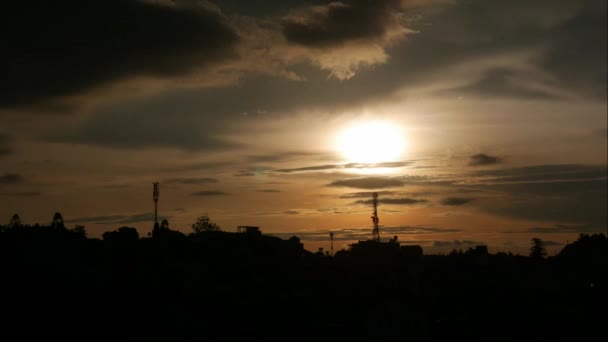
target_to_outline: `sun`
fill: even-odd
[[[405,134],[398,124],[385,121],[371,121],[369,122],[362,122],[351,125],[338,134],[335,141],[335,146],[338,152],[350,163],[372,163],[391,162],[400,160],[405,147]]]

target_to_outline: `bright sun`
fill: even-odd
[[[397,124],[381,121],[369,122],[358,123],[345,129],[337,136],[335,144],[337,149],[349,163],[374,163],[398,161],[405,147],[405,140],[404,133]]]

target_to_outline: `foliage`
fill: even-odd
[[[123,226],[118,229],[119,230],[104,232],[102,235],[103,239],[107,241],[135,241],[139,239],[139,234],[135,228]]]
[[[87,238],[87,234],[85,226],[81,225],[77,225],[71,229],[69,230],[73,233],[83,238]]]
[[[543,259],[546,255],[546,251],[545,249],[543,240],[539,238],[534,238],[530,241],[532,241],[532,245],[530,249],[530,257],[534,259]]]
[[[51,225],[52,227],[59,228],[63,228],[65,227],[63,218],[61,213],[59,212],[55,212]]]
[[[22,225],[21,219],[17,213],[15,213],[9,222],[9,227],[12,228],[21,227]]]
[[[216,224],[210,221],[210,218],[206,215],[204,215],[197,218],[197,220],[192,226],[194,233],[210,232],[219,231],[221,230],[219,226]]]

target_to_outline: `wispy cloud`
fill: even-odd
[[[403,197],[399,198],[379,198],[378,202],[379,204],[398,205],[411,205],[415,204],[428,203],[429,201],[424,199],[420,199]],[[373,199],[366,200],[359,200],[354,203],[361,204],[370,205],[373,203]]]
[[[492,165],[497,164],[501,162],[500,158],[481,153],[480,154],[476,154],[470,157],[469,164],[471,166],[475,166]]]
[[[229,195],[226,192],[218,190],[205,190],[201,191],[193,192],[189,195],[193,196],[204,197],[216,196],[220,196]]]
[[[194,177],[192,178],[170,178],[163,181],[164,183],[171,184],[182,184],[186,185],[203,184],[217,183],[219,181],[218,180],[214,178],[198,177]]]
[[[1,175],[0,176],[0,185],[6,185],[20,183],[24,182],[24,178],[19,174],[15,173],[6,173]]]
[[[470,198],[451,197],[447,197],[449,198],[445,198],[440,201],[440,204],[450,206],[459,206],[464,205],[474,200]]]
[[[153,222],[154,218],[154,213],[138,213],[128,215],[122,214],[99,216],[93,216],[83,217],[72,219],[65,219],[66,223],[74,223],[78,224],[87,223],[92,223],[104,225],[112,225],[129,224],[143,222]],[[168,219],[172,218],[172,216],[164,216],[164,218]]]

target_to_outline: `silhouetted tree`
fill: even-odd
[[[534,238],[530,241],[532,241],[532,245],[530,249],[530,257],[534,259],[543,259],[546,255],[546,251],[544,246],[544,242],[539,238]]]
[[[163,219],[160,225],[160,228],[163,229],[169,229],[169,223],[167,219]]]
[[[197,220],[192,226],[194,233],[208,232],[217,231],[221,231],[220,227],[216,224],[210,221],[210,218],[206,215],[202,216],[200,216]]]
[[[86,238],[87,236],[86,230],[85,226],[81,225],[76,225],[74,228],[70,229],[71,232],[83,238]]]
[[[16,213],[15,213],[9,222],[9,228],[14,228],[22,226],[22,223],[20,218],[18,214]]]
[[[124,226],[115,231],[106,232],[102,234],[103,239],[107,241],[135,241],[139,239],[139,235],[136,228]]]
[[[57,212],[56,212],[53,217],[53,219],[51,225],[52,227],[57,228],[63,228],[65,227],[63,218],[61,213]]]

